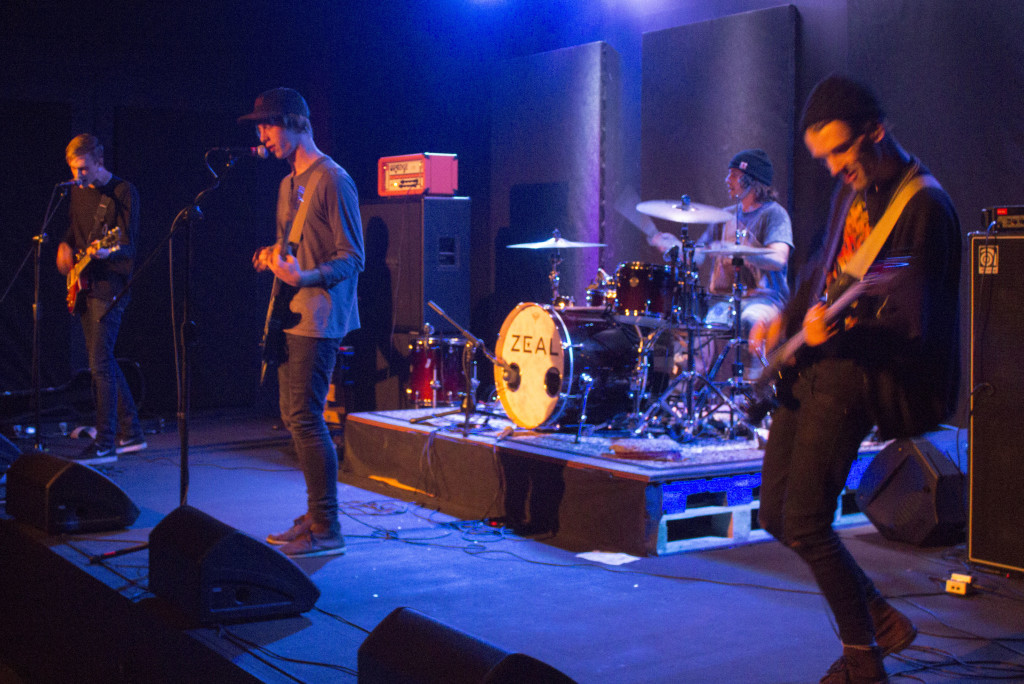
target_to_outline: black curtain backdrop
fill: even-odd
[[[685,194],[698,203],[721,206],[729,203],[723,182],[731,156],[743,149],[758,148],[766,150],[774,166],[774,186],[779,192],[782,205],[791,210],[792,158],[794,146],[794,97],[796,82],[797,14],[794,6],[783,6],[645,34],[643,43],[642,122],[642,199],[678,199]],[[658,220],[655,224],[662,230],[679,234],[680,225]],[[691,226],[690,238],[697,239],[706,226]]]
[[[142,0],[129,6],[11,0],[0,25],[5,67],[0,73],[0,123],[19,137],[0,173],[10,200],[0,207],[0,224],[7,248],[0,258],[0,280],[8,284],[38,228],[51,186],[67,177],[62,150],[71,136],[88,129],[105,140],[112,170],[138,183],[142,192],[144,241],[160,238],[178,210],[208,183],[200,159],[207,146],[254,144],[252,132],[232,123],[263,89],[283,85],[297,87],[310,101],[318,144],[351,172],[364,199],[374,198],[378,157],[427,151],[457,153],[460,161],[460,194],[472,197],[474,268],[469,285],[476,305],[494,291],[496,239],[511,219],[494,219],[490,189],[507,160],[492,156],[496,84],[510,60],[602,42],[619,55],[621,109],[605,107],[606,128],[608,161],[622,155],[621,178],[611,182],[606,207],[632,188],[649,200],[688,192],[698,202],[725,204],[722,179],[729,156],[738,148],[760,145],[770,152],[794,217],[796,271],[822,219],[831,180],[808,156],[791,125],[812,85],[832,71],[849,72],[873,82],[887,106],[895,135],[930,167],[953,196],[966,232],[979,227],[981,207],[1024,202],[1020,176],[1024,154],[1019,93],[1024,92],[1024,15],[1017,0],[966,3],[959,0],[796,0],[787,8],[771,0],[667,1],[651,6],[570,2],[418,5],[307,0],[298,8],[264,0],[231,1],[187,8]],[[224,213],[240,222],[232,229],[197,231],[197,296],[201,346],[215,358],[195,378],[196,403],[251,402],[248,380],[225,377],[234,370],[245,376],[258,334],[244,335],[264,306],[263,283],[249,280],[247,250],[271,234],[273,186],[284,172],[271,164],[232,172],[240,194]],[[146,369],[151,401],[172,406],[166,273],[149,277],[124,325],[146,329],[129,350]],[[43,377],[47,386],[66,382],[85,358],[76,348],[76,327],[63,311],[63,283],[53,267],[53,244],[44,248]],[[29,389],[31,277],[22,272],[0,310],[0,392]],[[657,258],[634,227],[614,228],[615,212],[605,210],[605,265]],[[688,28],[693,55],[681,70],[655,70],[647,62],[651,41]],[[700,87],[649,125],[654,83],[677,86],[684,76]],[[675,136],[664,145],[682,175],[660,172],[641,158],[652,145],[649,136]],[[795,63],[795,73],[743,80],[765,65],[751,65],[750,46],[769,46],[761,61]],[[579,91],[558,92],[542,69],[532,89],[554,91],[560,105],[582,100]],[[568,183],[571,176],[561,173],[517,183]],[[767,16],[784,18],[774,37],[762,35]],[[545,139],[540,131],[521,140],[525,147]],[[507,311],[493,311],[498,325]],[[207,221],[219,219],[212,204]],[[965,327],[963,350],[971,348]]]

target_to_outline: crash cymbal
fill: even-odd
[[[507,246],[508,248],[527,249],[563,249],[574,248],[603,247],[607,245],[600,243],[575,242],[564,239],[559,236],[541,242],[512,244]]]
[[[722,223],[732,218],[732,214],[719,208],[690,201],[676,200],[650,200],[637,204],[636,209],[642,214],[678,223]]]
[[[748,256],[770,254],[773,250],[763,247],[757,247],[743,244],[719,243],[715,243],[705,246],[697,245],[695,249],[696,253],[708,256]]]

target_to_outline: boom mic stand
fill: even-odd
[[[191,204],[180,211],[175,217],[168,232],[142,263],[122,290],[112,300],[105,314],[109,312],[130,289],[137,278],[149,265],[155,256],[164,246],[169,244],[182,225],[186,226],[184,237],[185,246],[184,293],[180,326],[175,320],[175,340],[177,379],[177,416],[180,445],[179,503],[182,507],[187,504],[189,481],[189,428],[191,388],[191,370],[188,350],[195,339],[195,323],[189,319],[192,263],[191,228],[204,219],[200,206],[201,201],[220,186],[220,179],[207,162],[207,168],[214,178],[214,182],[198,194]],[[116,557],[147,549],[149,542],[89,557],[89,564],[95,564]],[[207,156],[216,149],[205,152]],[[226,167],[233,167],[230,161]],[[172,297],[172,317],[174,316]],[[171,276],[173,282],[173,270]]]

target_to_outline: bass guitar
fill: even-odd
[[[67,307],[71,314],[81,313],[85,305],[85,298],[90,289],[90,285],[86,270],[96,252],[100,249],[106,249],[110,252],[117,251],[120,247],[121,232],[119,226],[105,231],[101,237],[79,253],[76,257],[76,262],[67,275]]]
[[[750,387],[747,400],[741,407],[750,423],[757,424],[777,406],[777,390],[779,385],[788,381],[793,367],[791,361],[799,350],[806,345],[806,332],[802,327],[798,332],[777,347],[769,356],[767,365]],[[872,267],[861,280],[855,280],[850,284],[829,304],[824,313],[825,324],[831,323],[839,317],[863,294],[877,292],[887,285],[908,262],[905,258],[890,258]]]

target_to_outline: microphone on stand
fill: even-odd
[[[64,182],[57,183],[55,187],[62,188],[77,186],[81,185],[80,181],[76,179],[72,179]]]
[[[261,145],[253,147],[215,147],[207,152],[220,152],[225,153],[232,159],[249,156],[264,159],[268,158],[269,154],[265,146]]]

